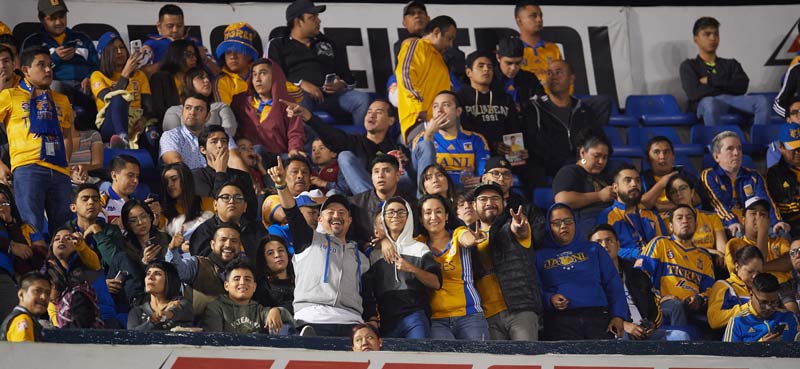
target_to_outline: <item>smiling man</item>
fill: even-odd
[[[30,272],[21,277],[18,294],[20,303],[14,309],[4,320],[0,329],[0,341],[17,342],[33,342],[40,341],[42,337],[42,327],[38,322],[38,317],[46,313],[52,286],[49,279],[44,275],[38,272]]]
[[[350,204],[346,197],[339,195],[330,196],[322,205],[317,230],[321,227],[322,232],[317,231],[309,226],[297,206],[294,198],[287,188],[286,173],[282,160],[278,157],[278,165],[267,170],[280,197],[281,205],[286,214],[296,253],[293,259],[294,270],[298,272],[295,279],[294,307],[295,319],[299,326],[312,326],[317,335],[346,337],[350,335],[353,326],[371,320],[377,320],[376,302],[366,294],[363,298],[361,292],[372,290],[369,278],[361,278],[370,269],[369,260],[359,249],[355,242],[347,240],[347,233],[353,221]]]
[[[619,257],[628,260],[634,260],[638,258],[643,248],[653,239],[658,236],[667,235],[667,230],[661,218],[657,213],[650,210],[640,209],[639,205],[641,201],[642,194],[641,181],[638,170],[630,164],[623,164],[616,172],[612,186],[612,191],[617,194],[614,204],[600,213],[597,218],[597,224],[607,223],[613,227],[617,235],[620,245]]]

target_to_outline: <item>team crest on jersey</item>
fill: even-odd
[[[671,250],[667,250],[666,254],[669,259],[674,259],[674,255],[672,251]]]
[[[463,149],[466,151],[471,151],[473,150],[473,146],[471,142],[464,142],[463,145]]]
[[[743,188],[745,195],[749,197],[753,195],[753,188],[751,184],[746,184],[748,185],[743,186]]]
[[[317,44],[317,54],[319,55],[323,55],[329,57],[334,57],[334,52],[333,48],[331,44],[327,42],[321,42]]]
[[[748,331],[748,333],[755,333],[755,331],[753,327],[750,327]]]
[[[702,259],[698,259],[697,262],[697,266],[698,270],[702,270],[704,265]]]

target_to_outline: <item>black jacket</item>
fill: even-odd
[[[548,96],[544,95],[535,100],[522,111],[525,133],[525,141],[531,157],[528,162],[537,161],[544,164],[548,173],[555,173],[566,163],[574,162],[576,156],[577,134],[585,129],[593,130],[597,135],[604,134],[601,125],[596,122],[594,112],[582,103],[579,99],[572,97],[572,108],[569,121],[563,122],[554,111],[558,108],[550,100]]]
[[[172,106],[181,104],[180,99],[180,93],[176,86],[172,75],[165,71],[158,71],[150,77],[150,83],[152,107],[152,113],[160,123],[163,121],[166,111]],[[163,128],[159,123],[159,129]]]
[[[739,62],[733,59],[716,58],[716,73],[709,73],[708,69],[704,61],[698,56],[693,59],[688,59],[681,63],[680,68],[680,75],[683,88],[688,98],[688,109],[691,111],[696,111],[697,105],[702,98],[710,96],[715,96],[724,94],[737,95],[742,95],[746,93],[749,85],[749,79]],[[708,84],[700,84],[699,79],[704,76],[708,76]]]
[[[266,278],[258,280],[256,289],[253,300],[264,306],[279,307],[286,308],[290,313],[294,314],[293,305],[295,284],[293,279],[279,280],[268,281]]]
[[[364,135],[349,134],[324,122],[316,116],[312,114],[312,118],[307,123],[318,135],[322,140],[326,147],[337,154],[343,151],[351,151],[357,158],[363,158],[367,168],[379,152],[384,153],[397,149],[397,143],[390,139],[388,133],[383,141],[377,144],[370,140]]]
[[[661,326],[662,314],[658,297],[652,291],[652,285],[648,276],[640,270],[633,267],[634,262],[618,258],[624,284],[630,294],[635,305],[643,318],[655,323],[656,327]]]
[[[216,215],[203,223],[193,232],[190,241],[190,254],[196,256],[208,256],[211,252],[210,242],[213,238],[215,228],[222,222]],[[252,221],[252,222],[242,218],[240,221],[240,232],[241,242],[247,256],[250,260],[254,260],[258,257],[257,250],[261,241],[267,234],[266,230],[260,222]]]
[[[782,218],[790,224],[793,236],[797,228],[800,228],[800,183],[797,178],[790,165],[782,159],[777,164],[767,170],[766,181],[767,190]]]
[[[543,309],[541,286],[536,270],[533,247],[525,248],[516,240],[510,229],[511,223],[510,216],[505,213],[496,219],[489,232],[489,246],[495,273],[497,277],[504,299],[509,311],[533,311],[541,316]],[[488,273],[478,259],[478,252],[472,252],[475,281],[480,279]]]
[[[783,85],[773,104],[773,110],[779,115],[784,118],[787,116],[790,102],[800,91],[800,67],[798,67],[799,63],[797,63],[789,68],[784,78]]]
[[[479,133],[485,137],[494,153],[497,143],[503,143],[503,135],[511,133],[523,132],[518,122],[515,104],[511,96],[500,90],[491,89],[486,93],[479,92],[469,85],[464,85],[458,94],[463,110],[461,117],[461,124],[464,129]]]
[[[538,79],[535,74],[522,70],[521,69],[510,83],[516,93],[516,98],[514,101],[520,110],[526,105],[530,103],[531,98],[545,95],[545,90],[541,83]],[[492,89],[506,92],[510,97],[512,93],[506,88],[509,80],[501,71],[499,66],[495,65],[493,78],[491,86]]]
[[[351,196],[350,199],[352,219],[352,223],[349,230],[347,239],[354,241],[362,248],[372,239],[374,232],[375,217],[381,212],[381,201],[378,197],[374,189]],[[416,213],[416,198],[412,196],[407,196],[399,192],[394,195],[403,197],[406,201],[410,203],[412,209],[415,213],[411,219],[419,219]],[[415,220],[415,230],[414,234],[418,234],[417,229],[419,229]]]
[[[212,168],[207,166],[202,168],[194,169],[192,173],[194,179],[195,193],[199,196],[204,196],[213,198],[215,193],[220,190],[223,185],[229,182],[236,183],[242,191],[247,204],[247,208],[243,217],[253,222],[257,217],[260,210],[259,205],[251,177],[249,173],[229,167],[225,173],[218,173]]]
[[[284,72],[288,82],[298,83],[302,80],[310,82],[317,86],[323,86],[327,74],[336,74],[349,85],[355,84],[354,78],[348,66],[346,56],[339,55],[335,43],[322,33],[311,39],[310,47],[289,37],[280,37],[270,40],[267,46],[267,53],[270,59],[278,63]]]

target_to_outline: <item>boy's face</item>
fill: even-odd
[[[252,272],[248,269],[241,268],[243,269],[235,269],[228,275],[227,279],[224,283],[224,288],[228,293],[228,297],[235,302],[240,303],[245,303],[249,302],[254,294],[256,283]]]
[[[249,69],[250,65],[250,58],[244,54],[232,51],[225,52],[225,65],[231,72],[236,73],[240,73]]]
[[[21,305],[30,311],[33,315],[40,315],[46,313],[51,291],[51,285],[49,281],[41,280],[37,280],[30,285],[27,289],[21,290],[18,293],[18,297]]]
[[[313,142],[312,147],[312,159],[313,163],[319,166],[325,165],[336,159],[336,153],[327,148],[321,140],[318,139]]]
[[[719,32],[719,28],[707,27],[699,30],[697,34],[693,38],[695,43],[701,51],[708,53],[715,53],[718,47],[720,41]]]

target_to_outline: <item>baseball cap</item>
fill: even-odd
[[[101,57],[105,49],[113,40],[121,38],[119,34],[115,32],[110,31],[105,33],[99,38],[98,43],[96,49],[98,53]]]
[[[473,191],[473,196],[472,194],[473,199],[476,199],[482,192],[487,191],[493,191],[500,195],[502,198],[503,196],[503,192],[501,188],[497,185],[493,183],[486,183],[488,184],[483,184],[479,186]]]
[[[302,17],[302,15],[307,13],[316,14],[323,13],[326,9],[326,5],[315,6],[313,2],[308,0],[296,0],[289,5],[286,10],[286,20],[289,21],[295,18]]]
[[[511,170],[512,168],[508,160],[501,156],[492,156],[486,161],[484,169],[484,174],[488,172],[493,169],[502,168]]]
[[[49,16],[55,13],[63,11],[67,12],[68,10],[63,0],[38,0],[38,11],[42,13],[47,16]]]
[[[321,207],[321,210],[325,210],[326,208],[332,204],[337,203],[338,203],[344,206],[349,212],[350,210],[350,204],[346,197],[343,195],[339,194],[335,194],[327,198],[323,203]]]
[[[769,201],[763,198],[756,196],[755,196],[746,200],[745,205],[745,209],[748,210],[757,205],[763,205],[765,208],[770,209],[770,206]]]
[[[417,8],[422,10],[426,12],[427,14],[427,10],[424,4],[420,1],[410,1],[404,6],[403,11],[403,16],[407,16],[412,8]]]
[[[800,124],[796,123],[786,123],[781,126],[779,132],[779,139],[787,150],[794,150],[800,148]]]

